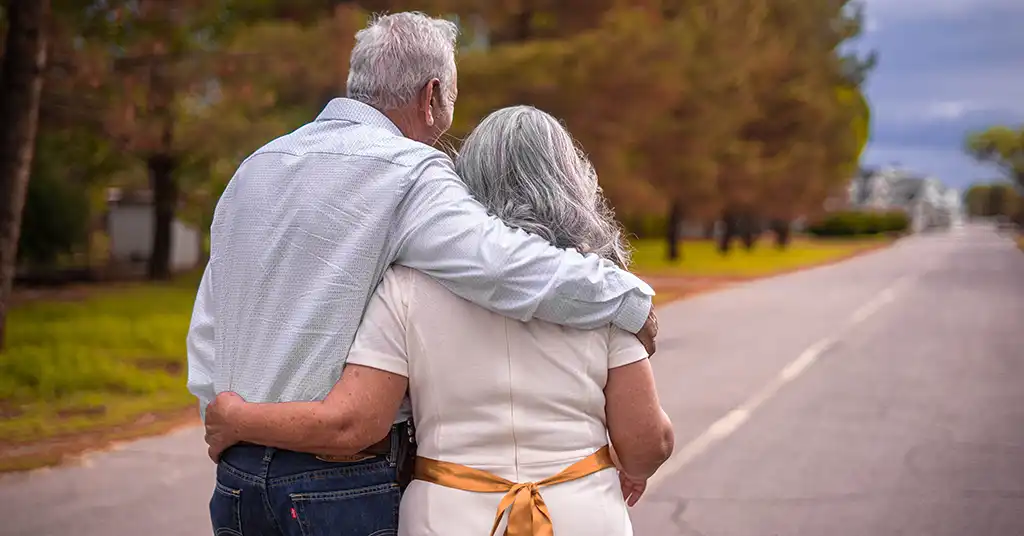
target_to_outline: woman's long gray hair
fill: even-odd
[[[630,251],[622,232],[600,189],[594,168],[564,127],[551,115],[530,106],[516,106],[497,110],[484,119],[466,139],[456,159],[456,169],[472,194],[494,215],[509,225],[541,236],[560,248],[574,248],[585,253],[593,253],[607,259],[624,268],[629,265]]]

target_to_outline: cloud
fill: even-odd
[[[1007,110],[978,107],[971,109],[968,104],[955,102],[938,102],[924,105],[924,112],[911,114],[903,118],[885,118],[874,125],[871,141],[891,148],[900,146],[959,149],[965,136],[969,132],[985,128],[994,124],[1009,124],[1024,123],[1024,113],[1020,114]]]
[[[939,101],[928,104],[923,111],[923,116],[927,119],[952,120],[961,118],[971,112],[983,109],[977,102],[962,100],[953,100],[949,101]]]

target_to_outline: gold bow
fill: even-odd
[[[505,512],[510,511],[504,536],[554,536],[550,514],[539,492],[540,487],[563,483],[585,477],[605,469],[614,467],[608,447],[605,446],[586,458],[574,464],[553,476],[538,482],[516,483],[506,480],[491,473],[458,464],[421,457],[416,458],[415,475],[416,479],[460,490],[484,493],[505,493],[499,505],[491,533],[494,536]]]

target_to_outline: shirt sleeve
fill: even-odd
[[[635,336],[619,328],[613,326],[609,328],[609,361],[608,368],[611,369],[628,365],[649,357],[648,353],[643,346]]]
[[[365,366],[408,377],[408,360],[406,340],[408,303],[407,299],[410,280],[404,268],[391,268],[385,272],[383,280],[374,293],[364,314],[348,356],[347,363]]]
[[[198,398],[201,416],[205,419],[206,408],[216,396],[213,378],[216,354],[215,308],[215,303],[212,292],[212,261],[205,269],[198,290],[186,342],[188,367],[187,387],[190,392]]]
[[[455,294],[497,313],[524,321],[536,318],[570,327],[590,329],[612,324],[632,333],[638,332],[646,321],[654,293],[651,287],[634,275],[595,255],[583,255],[573,250],[560,250],[541,237],[508,227],[472,198],[447,157],[440,154],[425,160],[412,171],[410,188],[399,210],[395,234],[398,247],[395,262],[430,275]]]

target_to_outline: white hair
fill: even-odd
[[[456,170],[474,196],[494,215],[509,225],[543,237],[556,246],[599,255],[625,268],[629,265],[630,251],[621,229],[600,190],[594,168],[561,123],[549,114],[529,106],[513,106],[495,111],[483,120],[466,139],[456,159]]]
[[[445,107],[454,101],[456,76],[455,51],[458,27],[450,21],[430,17],[418,12],[404,12],[389,15],[375,16],[364,29],[356,33],[347,82],[347,96],[383,111],[400,108],[412,102],[423,87],[434,78],[440,80]]]

